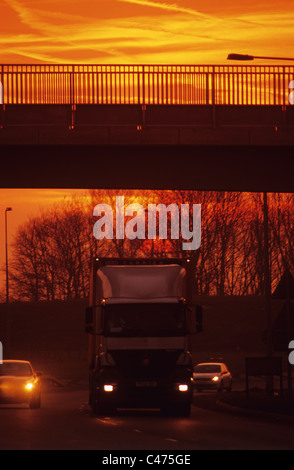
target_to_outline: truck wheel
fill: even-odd
[[[100,403],[95,401],[93,404],[92,408],[95,415],[104,416],[109,416],[114,414],[116,409],[115,407],[108,405],[104,405]]]
[[[191,405],[189,404],[183,404],[178,406],[176,410],[176,414],[179,416],[189,417],[191,413]]]
[[[164,416],[171,416],[173,413],[173,407],[172,409],[171,405],[166,404],[161,407],[161,414]]]
[[[166,416],[183,416],[187,417],[190,416],[191,410],[191,405],[189,404],[179,404],[177,405],[165,405],[161,410],[163,415]]]

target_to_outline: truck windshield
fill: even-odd
[[[106,336],[122,336],[126,337],[137,336],[183,336],[185,333],[185,312],[184,307],[180,304],[146,303],[133,303],[129,304],[112,304],[105,307],[104,323]]]

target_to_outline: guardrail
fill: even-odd
[[[272,105],[286,106],[292,103],[290,97],[292,87],[294,90],[294,66],[261,66],[173,65],[46,65],[28,64],[24,65],[2,64],[0,68],[0,104],[105,104],[178,105]]]

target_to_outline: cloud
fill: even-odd
[[[3,0],[14,12],[19,30],[10,35],[0,31],[1,56],[17,62],[76,63],[187,63],[224,63],[229,52],[251,53],[257,55],[279,55],[279,50],[283,47],[283,55],[291,55],[291,38],[294,25],[294,17],[292,12],[246,14],[235,16],[224,13],[220,16],[203,14],[192,8],[187,8],[181,5],[153,0],[107,0],[98,4],[105,9],[101,14],[96,0],[87,0],[88,9],[84,15],[83,7],[76,3],[74,8],[70,9],[69,0],[64,0],[40,3],[43,9],[32,8],[19,0]],[[91,5],[95,5],[96,11],[90,18],[86,16],[91,9]],[[138,5],[138,9],[127,8],[127,5]]]
[[[174,3],[173,4],[167,3],[158,2],[150,0],[117,0],[117,1],[125,3],[129,3],[138,5],[146,7],[156,8],[164,10],[171,12],[183,13],[195,16],[202,18],[206,18],[209,16],[207,15],[199,12],[193,9],[182,7]]]
[[[58,12],[58,11],[43,10],[32,8],[27,7],[21,2],[17,0],[3,0],[9,7],[13,9],[19,18],[22,23],[34,30],[42,32],[49,32],[56,31],[56,28],[58,28],[58,23],[68,24],[69,23],[78,23],[90,21],[86,18],[84,16],[67,13]]]

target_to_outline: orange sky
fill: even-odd
[[[1,0],[0,7],[1,29],[0,34],[1,56],[0,63],[161,63],[204,64],[227,63],[226,58],[229,52],[249,53],[255,55],[293,57],[294,1],[284,0],[221,0],[97,0]]]
[[[69,200],[73,194],[84,194],[84,190],[52,189],[36,189],[32,190],[28,189],[0,189],[0,292],[5,287],[5,272],[3,273],[1,269],[5,267],[5,210],[7,207],[11,207],[13,211],[8,212],[7,215],[8,248],[10,248],[12,240],[16,233],[19,226],[26,222],[29,217],[39,215],[41,210],[44,210],[56,203],[64,201],[67,197]],[[9,254],[11,254],[11,249],[9,249]]]

